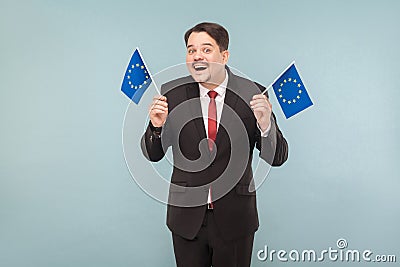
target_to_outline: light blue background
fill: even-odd
[[[201,21],[219,22],[229,30],[231,37],[230,64],[255,80],[267,85],[295,58],[315,105],[294,118],[285,120],[273,96],[272,103],[281,128],[290,145],[290,158],[282,168],[273,169],[258,193],[258,205],[261,225],[255,240],[252,266],[309,266],[310,263],[259,262],[254,254],[266,245],[271,249],[335,249],[337,238],[346,238],[350,249],[370,249],[376,254],[395,254],[400,262],[400,209],[399,150],[400,114],[398,107],[400,96],[399,47],[400,1],[388,1],[236,1],[0,1],[0,116],[1,120],[0,157],[0,265],[9,267],[24,266],[174,266],[171,236],[165,224],[165,206],[143,193],[133,180],[125,164],[121,138],[124,115],[129,101],[119,91],[123,73],[133,49],[139,47],[151,72],[155,73],[172,65],[184,62],[185,53],[183,34],[188,28]],[[148,91],[137,110],[145,114],[153,92]],[[139,120],[137,134],[131,136],[138,143],[145,122]],[[365,265],[326,261],[327,266]]]

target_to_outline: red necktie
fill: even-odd
[[[210,101],[208,109],[208,138],[209,150],[212,151],[213,149],[213,143],[215,142],[217,131],[217,115],[216,104],[215,99],[218,94],[217,92],[213,91],[209,91],[208,94],[210,98]],[[212,196],[212,191],[210,186],[209,192],[210,196],[210,200],[211,200],[208,206],[209,209],[213,209]]]
[[[213,91],[209,91],[208,94],[210,98],[210,101],[208,109],[208,137],[209,141],[208,142],[209,146],[209,150],[212,151],[213,149],[213,142],[215,142],[217,131],[217,115],[216,104],[215,99],[218,94],[217,92]]]

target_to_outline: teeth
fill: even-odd
[[[196,65],[192,67],[196,68],[194,69],[197,70],[205,70],[207,67],[204,65]]]
[[[193,68],[197,71],[200,71],[205,70],[208,66],[208,64],[204,62],[195,62],[192,64]]]

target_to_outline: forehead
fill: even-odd
[[[210,44],[214,46],[218,45],[216,43],[216,42],[208,33],[204,32],[192,32],[189,37],[188,39],[187,46],[200,46],[206,44]]]

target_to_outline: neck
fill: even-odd
[[[214,90],[216,88],[220,85],[221,85],[223,81],[224,81],[226,77],[226,72],[224,68],[223,73],[223,74],[219,76],[219,78],[212,82],[204,82],[200,83],[202,86],[210,90]]]
[[[201,85],[209,90],[213,90],[219,86],[222,82],[221,80],[221,82],[217,84],[213,83],[200,83]]]

